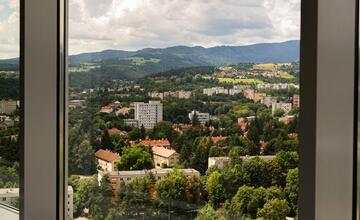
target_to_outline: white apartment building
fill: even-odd
[[[229,90],[224,88],[225,87],[211,87],[213,88],[209,88],[203,89],[203,94],[210,96],[214,95],[215,94],[229,94]]]
[[[203,113],[193,110],[190,114],[189,112],[188,118],[189,116],[190,121],[192,121],[195,114],[197,116],[198,120],[201,124],[204,124],[210,121],[210,117],[209,113]]]
[[[223,156],[225,157],[209,157],[208,160],[208,168],[210,168],[212,166],[216,166],[219,168],[221,168],[227,165],[231,162],[231,158],[229,157]],[[272,155],[256,156],[251,156],[245,155],[247,156],[240,156],[240,159],[243,161],[247,161],[252,159],[256,157],[259,157],[261,160],[268,161],[274,160],[276,156]]]
[[[73,200],[74,200],[73,189],[71,186],[68,186],[67,197],[67,214],[70,219],[74,218],[73,217],[74,210],[73,203],[74,203]]]
[[[10,114],[12,113],[16,110],[19,105],[19,101],[13,100],[0,100],[0,114]]]
[[[139,102],[135,102],[134,105],[135,113],[134,111],[135,116],[135,120],[139,121],[137,122],[139,127],[143,125],[146,129],[152,129],[155,125],[157,123],[163,120],[163,104],[159,101],[149,101],[149,103]]]
[[[271,107],[272,105],[272,103],[276,103],[277,101],[277,97],[273,96],[263,96],[261,102],[263,104],[268,107]]]
[[[289,89],[290,87],[299,88],[299,85],[298,85],[291,83],[272,83],[274,84],[266,83],[256,84],[256,89],[260,90],[261,89],[273,89],[277,90],[284,89]]]
[[[14,206],[17,202],[18,204],[19,196],[19,188],[4,188],[0,189],[0,203],[7,204],[5,205]]]
[[[282,109],[285,113],[285,115],[288,115],[289,113],[292,109],[292,103],[285,103],[279,102],[281,103],[272,103],[272,113],[274,113],[274,111],[278,109]]]
[[[9,206],[13,206],[17,203],[19,202],[19,188],[1,188],[0,191],[0,204],[4,204]],[[67,195],[68,193],[67,202],[67,214],[69,218],[73,218],[73,213],[74,209],[73,204],[73,188],[70,186],[68,186],[68,190]]]
[[[142,178],[146,177],[149,173],[153,174],[156,180],[158,180],[165,176],[168,173],[174,169],[170,168],[156,168],[154,169],[148,170],[144,170],[124,171],[114,171],[108,174],[110,179],[110,182],[112,182],[114,186],[118,185],[120,181],[122,181],[126,184],[130,183],[133,179],[138,178]],[[194,169],[178,169],[183,172],[185,176],[200,176],[200,172]],[[101,174],[100,172],[99,175]]]

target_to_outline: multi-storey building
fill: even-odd
[[[1,188],[0,191],[0,203],[11,206],[15,206],[15,204],[19,203],[19,188]],[[73,217],[74,208],[73,207],[73,188],[70,186],[68,186],[67,195],[68,196],[67,201],[67,216],[72,219]]]
[[[85,106],[86,102],[85,100],[70,100],[68,103],[68,108],[71,109],[81,108]]]
[[[149,101],[149,103],[139,102],[134,103],[135,113],[134,111],[135,116],[135,120],[139,121],[138,122],[138,126],[143,126],[147,129],[152,129],[155,125],[157,123],[163,120],[163,104],[159,101]]]
[[[189,112],[188,118],[189,116],[190,121],[192,121],[195,115],[196,115],[196,116],[198,120],[201,124],[204,124],[210,121],[210,117],[209,113],[203,113],[193,110],[190,114]]]
[[[177,164],[179,159],[179,155],[175,150],[166,148],[164,147],[156,146],[154,146],[150,149],[152,149],[153,157],[156,169],[164,166],[168,167],[172,167],[176,165]]]
[[[117,171],[116,163],[120,158],[120,156],[108,150],[99,149],[95,154],[95,156],[98,162],[99,167],[102,171],[107,172]]]
[[[271,107],[272,105],[272,103],[276,103],[277,101],[277,97],[273,96],[263,96],[261,102],[263,104],[267,106],[267,107]]]
[[[294,95],[293,96],[293,107],[295,108],[299,108],[300,106],[300,95],[296,94]]]
[[[203,94],[210,96],[214,95],[215,94],[229,94],[229,90],[224,88],[225,87],[211,87],[213,88],[209,88],[203,89]]]
[[[151,173],[153,174],[155,179],[158,180],[165,176],[168,173],[174,169],[170,168],[156,168],[154,169],[148,170],[144,170],[124,171],[115,171],[108,173],[110,179],[111,185],[114,187],[119,185],[120,181],[122,181],[126,184],[132,181],[133,179],[138,178],[143,178],[147,176],[147,175]],[[200,176],[200,172],[194,169],[178,169],[183,172],[185,176]]]
[[[16,110],[19,105],[19,101],[13,100],[0,100],[0,114],[10,114],[12,113]]]
[[[228,165],[231,161],[231,157],[226,157],[226,156],[224,157],[209,157],[208,160],[208,168],[209,168],[213,166],[218,166],[216,167],[221,168]],[[251,156],[245,155],[247,156],[240,156],[240,159],[244,161],[247,161],[252,159],[256,157],[258,157],[262,160],[266,161],[270,161],[275,159],[275,157],[274,155],[256,156]]]
[[[272,112],[273,114],[275,110],[280,109],[284,111],[286,116],[287,115],[289,114],[289,113],[292,109],[292,104],[290,103],[285,103],[281,102],[279,103],[272,103]]]

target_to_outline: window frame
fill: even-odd
[[[299,219],[342,219],[359,218],[357,188],[356,174],[357,108],[358,103],[357,96],[357,74],[358,62],[357,58],[358,36],[358,9],[357,0],[301,0],[301,53],[300,64],[301,68],[300,89],[301,98],[300,121],[300,147],[300,157]],[[20,193],[21,197],[20,208],[20,219],[66,219],[67,155],[67,79],[66,74],[67,44],[68,0],[20,0],[21,34],[20,38],[21,100],[22,111],[20,141],[23,147],[21,154]],[[334,100],[342,104],[334,105]],[[341,129],[333,129],[340,125]],[[340,78],[338,69],[342,74]]]

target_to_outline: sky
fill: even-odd
[[[152,47],[160,48],[179,45],[211,47],[222,45],[245,45],[257,43],[280,42],[300,38],[300,0],[69,0],[69,48],[70,54],[99,51],[108,49],[133,50]],[[19,48],[19,23],[18,0],[0,0],[0,58],[18,57]]]

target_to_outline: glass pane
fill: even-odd
[[[125,0],[121,1],[114,0],[96,1],[70,0],[69,67],[69,199],[69,216],[76,218],[84,217],[92,219],[261,219],[297,218],[298,178],[298,120],[300,103],[299,88],[300,0],[222,1]]]
[[[19,31],[20,27],[19,22],[19,0],[0,0],[0,216],[5,216],[9,219],[18,219],[18,212],[16,211],[19,207],[19,137],[19,118],[20,116],[19,105]]]

